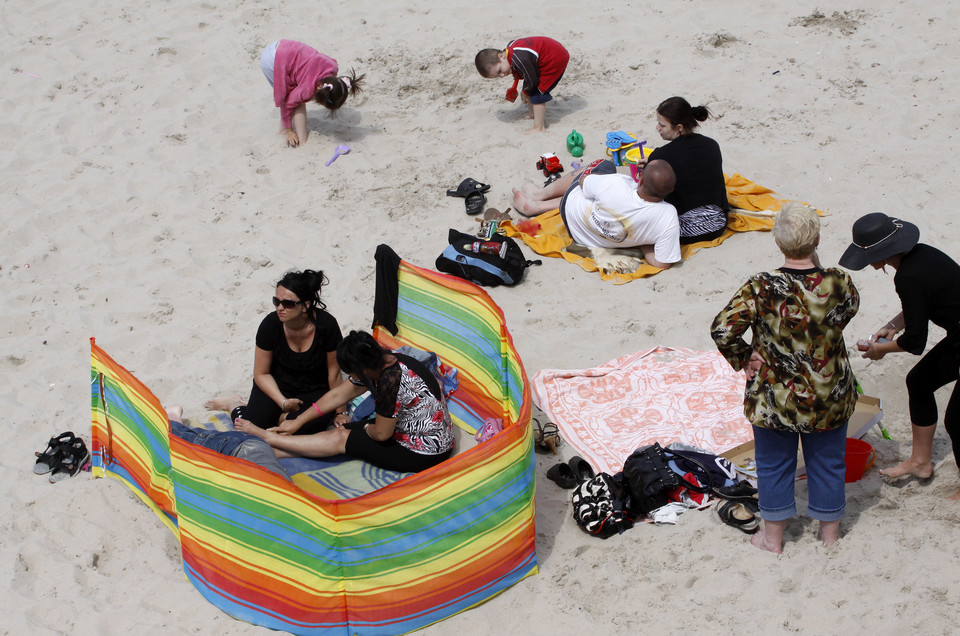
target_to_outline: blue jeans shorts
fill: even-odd
[[[798,444],[802,445],[804,461],[807,474],[809,516],[820,521],[836,521],[843,517],[845,506],[845,463],[847,422],[838,428],[828,431],[813,433],[797,433],[753,426],[757,467],[760,512],[763,519],[771,521],[783,521],[796,515],[795,484]]]

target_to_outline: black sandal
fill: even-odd
[[[761,528],[757,516],[757,508],[753,500],[749,501],[735,501],[725,500],[718,505],[717,511],[719,516],[724,523],[738,529],[747,534],[754,534]]]
[[[714,491],[714,494],[724,499],[731,500],[755,500],[758,490],[747,481],[741,481],[732,485],[719,488]]]
[[[58,463],[63,447],[73,442],[76,438],[72,432],[67,431],[54,438],[50,438],[47,448],[42,452],[35,452],[36,459],[34,469],[34,474],[46,474],[52,471]]]
[[[574,456],[567,462],[571,469],[579,484],[594,478],[595,476],[595,472],[591,465],[585,460],[578,456]]]
[[[577,478],[570,466],[566,463],[558,463],[549,469],[546,476],[562,488],[567,489],[573,489],[578,483]]]
[[[77,474],[80,470],[90,459],[90,454],[84,442],[81,438],[76,438],[69,444],[61,447],[61,451],[60,460],[54,468],[49,479],[50,483],[55,483],[64,480]]]
[[[472,216],[480,214],[483,210],[487,200],[484,194],[480,192],[472,192],[465,197],[465,204],[466,214]]]
[[[465,178],[455,190],[447,190],[447,196],[465,198],[470,194],[475,192],[480,193],[486,192],[490,189],[490,185],[482,183],[471,178]]]

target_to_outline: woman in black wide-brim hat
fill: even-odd
[[[946,330],[947,336],[931,349],[909,372],[906,379],[912,428],[913,445],[911,457],[896,465],[880,472],[890,477],[910,475],[923,479],[933,476],[932,446],[938,415],[934,391],[957,380],[960,372],[960,265],[938,249],[919,242],[919,229],[911,223],[880,213],[872,213],[859,218],[852,227],[853,241],[839,260],[840,266],[859,271],[868,265],[879,270],[888,265],[895,270],[894,283],[903,310],[872,335],[863,357],[872,360],[882,359],[886,354],[904,351],[919,355],[924,351],[930,321]],[[960,466],[960,393],[955,387],[944,414],[944,426],[952,440],[954,455]],[[960,489],[951,498],[960,499]]]

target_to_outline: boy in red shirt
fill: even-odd
[[[569,53],[559,42],[547,37],[536,36],[516,39],[510,42],[504,50],[486,49],[479,51],[475,59],[477,70],[483,77],[492,79],[511,75],[518,81],[522,79],[523,83],[521,95],[524,103],[528,104],[528,118],[534,119],[534,127],[530,132],[545,132],[545,119],[546,103],[552,99],[550,92],[559,82],[569,61]]]

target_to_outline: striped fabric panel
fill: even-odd
[[[379,328],[374,333],[388,346],[407,344],[437,353],[443,362],[458,369],[460,386],[449,401],[457,424],[470,431],[487,417],[503,418],[505,431],[431,469],[408,477],[369,494],[346,500],[326,500],[311,496],[292,483],[249,462],[225,456],[166,435],[166,422],[158,401],[130,374],[115,380],[112,374],[122,369],[94,345],[95,377],[102,373],[107,387],[106,408],[94,401],[95,449],[100,450],[108,438],[103,413],[110,415],[114,462],[101,463],[98,474],[123,477],[134,490],[158,495],[168,508],[152,505],[179,530],[185,573],[205,598],[238,619],[295,633],[398,634],[418,629],[483,602],[537,571],[534,538],[534,469],[530,420],[531,400],[524,369],[504,325],[502,312],[483,291],[469,283],[402,263],[399,274],[400,292],[399,332],[395,339]],[[116,411],[137,413],[129,426],[118,427]]]
[[[168,437],[169,426],[164,409],[151,391],[126,369],[111,359],[91,338],[92,474],[96,477],[109,476],[123,481],[149,506],[157,512],[163,522],[176,533],[174,489],[170,476]]]

